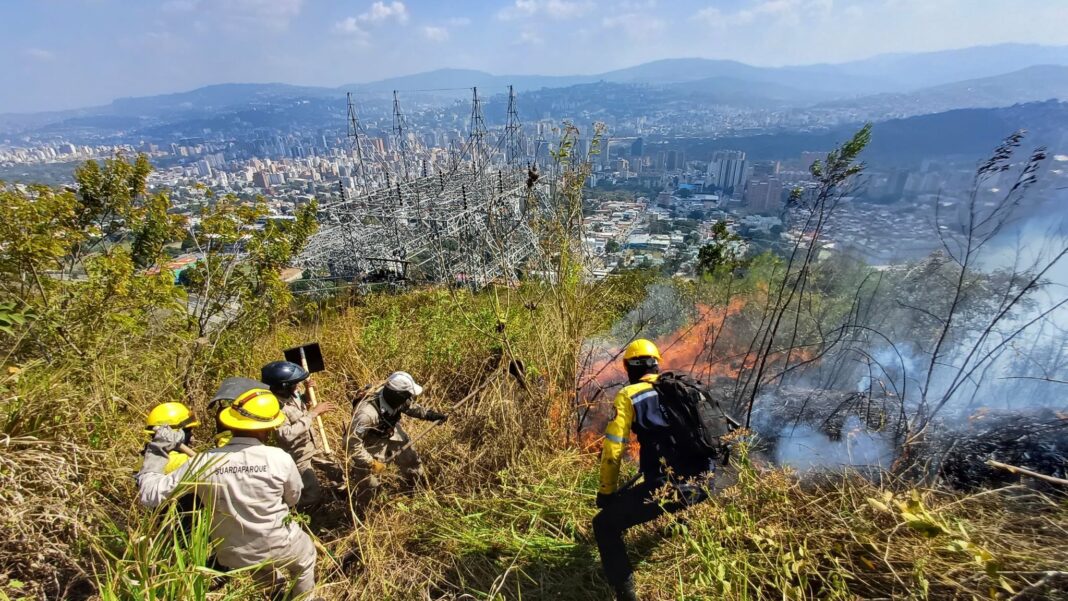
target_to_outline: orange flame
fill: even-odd
[[[752,358],[745,365],[736,357],[738,348],[745,348],[743,342],[730,335],[725,325],[728,320],[740,314],[747,304],[744,298],[736,297],[723,307],[698,306],[698,319],[672,333],[654,340],[662,354],[662,369],[687,373],[705,382],[721,377],[735,377],[743,367],[751,367]],[[579,447],[591,452],[599,448],[602,440],[604,427],[611,418],[613,412],[611,398],[619,387],[626,383],[627,378],[621,357],[622,348],[603,349],[581,370],[580,417],[584,417],[579,438]],[[628,455],[636,456],[638,444],[632,440],[628,445]]]

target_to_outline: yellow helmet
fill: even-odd
[[[275,395],[268,390],[261,388],[253,388],[241,394],[233,401],[229,407],[219,413],[219,421],[228,429],[248,431],[273,429],[282,424],[286,417],[281,411],[279,402]]]
[[[164,425],[177,429],[199,426],[200,424],[187,406],[179,402],[165,402],[154,407],[147,416],[145,431],[151,433],[156,427]]]
[[[624,361],[628,361],[635,358],[650,357],[655,358],[658,362],[662,358],[656,345],[652,342],[646,339],[637,339],[627,345],[624,351],[623,356]]]

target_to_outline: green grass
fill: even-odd
[[[336,401],[343,409],[325,417],[334,442],[348,419],[347,397],[362,385],[397,369],[407,369],[427,384],[426,404],[446,409],[482,383],[486,388],[418,442],[432,487],[407,496],[396,490],[353,517],[345,498],[336,499],[312,522],[329,525],[320,535],[319,594],[328,601],[398,599],[555,599],[566,601],[608,598],[591,532],[598,458],[576,449],[566,438],[571,394],[565,331],[585,337],[606,328],[631,302],[584,300],[583,320],[568,320],[546,291],[533,287],[479,295],[441,290],[364,297],[333,315],[307,325],[280,325],[257,344],[241,375],[255,375],[257,366],[278,357],[282,347],[317,339],[322,342],[330,372],[318,376],[322,399]],[[937,490],[912,491],[907,483],[888,480],[877,484],[852,476],[801,483],[788,472],[754,467],[740,452],[737,473],[727,474],[716,497],[677,518],[666,517],[628,533],[639,591],[648,599],[800,600],[873,598],[1006,599],[1068,565],[1063,533],[1068,532],[1068,505],[1021,487],[966,496]],[[0,548],[0,593],[14,599],[248,599],[251,583],[245,574],[218,576],[204,567],[209,547],[203,519],[187,541],[179,533],[173,508],[150,511],[138,507],[131,476],[138,469],[143,415],[165,392],[180,389],[179,363],[134,345],[114,348],[90,362],[29,362],[0,376],[0,419],[5,437],[0,447],[0,521],[6,530]],[[214,382],[196,381],[192,388],[206,393],[187,400],[201,416]],[[509,353],[525,362],[529,381],[520,382],[506,372]],[[196,440],[210,441],[210,420],[204,419]],[[428,426],[411,421],[413,435]]]

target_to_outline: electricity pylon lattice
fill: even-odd
[[[498,140],[505,148],[491,149],[486,140],[488,134],[477,89],[473,89],[469,137],[450,165],[435,172],[429,171],[430,157],[408,142],[410,134],[396,91],[393,101],[394,160],[371,154],[381,165],[367,165],[367,170],[382,176],[375,184],[349,190],[338,200],[329,202],[320,207],[320,227],[297,262],[321,278],[362,282],[384,279],[401,279],[458,284],[479,288],[496,281],[513,281],[538,249],[538,239],[531,226],[535,204],[528,202],[540,186],[528,184],[525,162],[519,155],[521,130],[515,106],[515,93],[510,87],[507,125]],[[349,130],[357,157],[369,157],[362,152],[368,137],[361,127],[349,97]]]

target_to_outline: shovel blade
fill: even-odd
[[[325,368],[323,356],[319,343],[315,342],[304,345],[283,350],[285,360],[300,365],[302,364],[302,356],[301,352],[303,349],[303,357],[306,362],[306,369],[311,373],[322,372]]]

